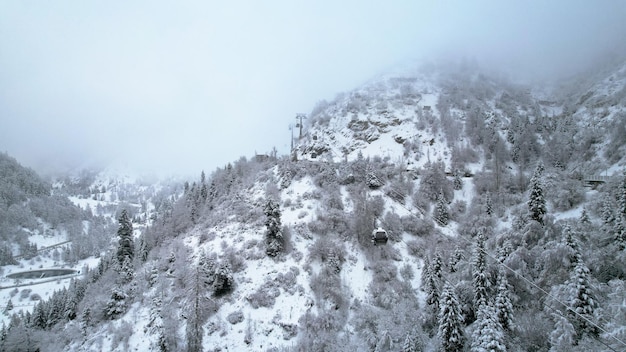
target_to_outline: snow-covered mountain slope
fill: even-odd
[[[569,139],[582,145],[581,150],[591,149],[587,164],[571,166],[583,173],[618,172],[625,162],[623,149],[620,154],[614,149],[623,144],[624,121],[626,117],[626,63],[587,79],[558,87],[534,87],[517,85],[473,71],[437,72],[408,71],[380,77],[353,91],[341,94],[331,103],[323,102],[318,104],[306,122],[303,136],[296,146],[298,157],[310,160],[354,160],[357,155],[387,157],[420,167],[426,162],[440,160],[450,167],[455,149],[467,148],[469,139],[476,144],[493,149],[493,135],[499,135],[512,149],[529,146],[514,146],[515,134],[523,134],[528,126],[536,133],[537,143],[565,151],[572,148],[559,141],[551,146],[556,133],[560,139]],[[562,163],[562,156],[551,156],[553,163]],[[607,152],[613,156],[606,159]]]
[[[435,107],[440,96],[440,88],[426,76],[418,77],[382,77],[361,88],[346,94],[342,94],[331,104],[322,104],[316,108],[316,114],[310,117],[303,139],[297,147],[300,155],[306,158],[339,161],[343,159],[354,160],[359,152],[366,156],[389,156],[395,158],[403,156],[405,142],[430,144],[431,140],[438,136],[429,131],[423,130],[422,133],[416,133],[416,124],[420,117],[433,120],[439,117]]]
[[[114,175],[92,177],[73,200],[82,206],[115,207],[126,201],[147,224],[136,235],[133,250],[113,248],[101,256],[98,267],[85,273],[84,283],[68,290],[63,299],[53,297],[29,317],[15,315],[2,347],[27,346],[70,351],[190,350],[219,351],[436,351],[447,342],[445,326],[453,327],[467,347],[496,341],[512,351],[624,349],[624,295],[626,272],[626,238],[620,230],[626,222],[626,185],[621,176],[589,184],[585,175],[608,170],[620,176],[624,163],[624,137],[614,132],[622,126],[623,100],[609,106],[605,124],[584,125],[600,111],[586,103],[605,94],[618,97],[621,87],[602,87],[622,78],[620,69],[593,81],[594,93],[579,104],[549,90],[531,89],[466,68],[447,70],[429,66],[428,72],[412,71],[383,76],[329,103],[320,103],[306,120],[295,157],[243,158],[185,185],[182,190],[149,184],[129,189]],[[371,242],[371,234],[380,227],[389,235],[386,244]]]
[[[32,212],[33,202],[38,216],[32,228],[25,224],[20,229],[25,238],[21,238],[19,243],[26,242],[38,251],[24,254],[24,248],[16,243],[13,247],[13,255],[14,263],[6,263],[2,268],[0,299],[0,307],[14,306],[13,312],[33,312],[33,308],[42,300],[50,299],[55,291],[67,289],[73,279],[82,278],[86,268],[96,268],[99,262],[100,255],[116,244],[115,234],[117,218],[121,209],[127,209],[134,217],[135,237],[139,236],[143,228],[155,218],[156,210],[155,202],[161,206],[164,200],[173,201],[167,197],[176,196],[176,187],[182,188],[182,182],[177,183],[172,180],[147,181],[130,173],[117,170],[106,169],[102,171],[79,170],[69,176],[51,181],[51,188],[47,191],[53,195],[49,200],[42,201],[33,196],[23,205],[28,213]],[[11,317],[8,313],[0,316],[0,323],[9,324]],[[68,269],[67,273],[59,275],[54,271],[58,269]]]

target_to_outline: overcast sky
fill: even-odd
[[[376,75],[399,64],[422,58],[474,58],[484,65],[496,64],[529,75],[557,73],[577,67],[622,44],[626,35],[626,2],[622,1],[358,1],[4,1],[0,2],[0,151],[6,151],[22,163],[38,169],[113,162],[143,171],[149,170],[198,174],[203,169],[209,171],[232,160],[277,148],[281,153],[289,150],[289,124],[295,122],[295,113],[309,113],[317,100],[333,98],[338,92],[351,90]]]

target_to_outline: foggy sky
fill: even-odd
[[[204,1],[200,2],[136,1],[8,1],[0,2],[0,151],[5,151],[26,165],[42,170],[111,163],[142,171],[198,174],[255,152],[264,153],[275,147],[282,153],[289,151],[289,124],[295,123],[296,112],[308,113],[319,99],[332,99],[338,92],[350,90],[383,71],[418,59],[473,58],[483,65],[496,66],[528,78],[570,73],[603,55],[616,51],[626,36],[626,1],[436,1],[406,1]]]

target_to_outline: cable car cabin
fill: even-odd
[[[376,245],[381,244],[386,244],[388,240],[388,236],[386,231],[380,227],[379,227],[372,232],[372,243]]]

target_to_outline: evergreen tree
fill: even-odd
[[[214,257],[209,257],[205,251],[201,251],[199,255],[198,264],[199,274],[199,278],[202,284],[206,290],[213,290],[213,286],[214,284],[217,267]]]
[[[510,296],[510,288],[506,276],[505,272],[501,270],[498,276],[498,284],[497,293],[495,301],[495,307],[496,311],[497,319],[502,328],[506,331],[511,331],[513,327],[513,307]]]
[[[488,301],[487,291],[489,287],[489,280],[487,270],[485,243],[484,235],[480,232],[476,238],[477,242],[474,251],[472,266],[474,297],[474,305],[477,310]]]
[[[146,240],[145,235],[142,234],[139,239],[138,257],[140,258],[142,262],[146,262],[148,258],[149,251],[148,244]]]
[[[2,327],[0,330],[0,350],[2,350],[3,344],[7,337],[7,331],[5,323],[3,321],[2,326]]]
[[[380,338],[375,348],[375,352],[388,352],[393,350],[393,340],[388,330],[384,330],[382,333]]]
[[[405,338],[402,350],[402,352],[416,352],[420,351],[420,350],[416,342],[411,336],[410,334],[407,334],[406,338]]]
[[[619,250],[623,250],[626,249],[626,218],[623,218],[618,221],[616,221],[615,226],[614,232],[615,234],[615,241],[617,245]]]
[[[614,206],[609,197],[610,196],[605,196],[602,203],[601,217],[603,221],[604,224],[610,227],[613,226],[614,222],[616,219],[615,215],[614,210],[613,211]]]
[[[125,256],[123,261],[120,265],[119,270],[121,283],[124,284],[130,283],[134,278],[135,274],[134,272],[134,268],[130,257],[126,256]]]
[[[443,194],[443,192],[440,192],[438,198],[437,196],[437,201],[435,209],[434,217],[435,219],[440,225],[445,226],[448,224],[449,220],[449,215],[447,203]]]
[[[76,317],[78,304],[82,300],[84,293],[84,287],[82,284],[82,280],[79,284],[79,280],[72,279],[70,283],[69,288],[65,297],[64,311],[63,315],[65,319],[70,320],[74,320]]]
[[[613,233],[614,231],[615,241],[620,251],[626,249],[626,169],[624,172],[624,177],[623,177],[617,192],[617,210],[614,218]]]
[[[112,289],[111,296],[104,309],[104,316],[109,319],[114,319],[125,313],[127,308],[127,296],[121,287],[117,286]]]
[[[203,170],[201,173],[201,181],[200,198],[202,203],[204,203],[207,201],[208,197],[208,187],[206,183],[206,176]]]
[[[92,322],[91,311],[90,307],[86,307],[84,311],[83,312],[81,319],[80,326],[82,334],[85,336],[87,335],[87,331]]]
[[[157,266],[156,265],[152,265],[149,270],[150,270],[149,274],[148,283],[149,287],[154,287],[159,277],[159,270]]]
[[[463,351],[464,342],[465,338],[463,332],[463,316],[459,304],[452,287],[448,284],[446,284],[443,289],[440,305],[440,309],[438,319],[439,326],[437,335],[441,345],[441,351],[450,352]]]
[[[497,255],[497,259],[500,263],[504,263],[505,261],[512,252],[512,246],[510,241],[509,240],[505,240],[501,247],[498,248]]]
[[[543,218],[547,211],[545,197],[544,198],[543,188],[541,180],[543,169],[543,165],[540,161],[530,181],[530,191],[528,203],[531,219],[536,221],[543,225]]]
[[[232,289],[233,283],[233,277],[231,269],[227,263],[221,263],[218,266],[214,276],[213,283],[213,293],[216,295],[221,295],[228,292]]]
[[[570,303],[570,313],[574,320],[579,332],[587,332],[593,335],[598,335],[598,328],[592,323],[594,320],[594,313],[596,306],[596,302],[592,293],[590,283],[590,272],[586,265],[581,261],[579,261],[576,266],[570,281],[571,294]]]
[[[452,273],[456,272],[458,263],[460,262],[463,257],[463,253],[460,247],[456,247],[454,252],[450,259],[449,264],[450,272]]]
[[[43,329],[45,329],[48,324],[47,323],[47,318],[46,314],[44,310],[44,302],[39,300],[39,304],[38,302],[33,309],[32,326],[36,328]]]
[[[624,170],[624,175],[622,179],[622,181],[618,190],[617,198],[618,204],[618,216],[623,219],[626,219],[626,170]]]
[[[279,208],[279,204],[270,199],[267,203],[264,210],[266,216],[266,220],[265,224],[267,228],[266,235],[266,252],[268,256],[275,257],[283,248],[283,237],[281,227],[281,213]]]
[[[51,328],[61,321],[64,317],[66,297],[67,290],[65,288],[60,291],[55,291],[49,301],[48,306],[47,315],[48,313],[47,322],[47,328]]]
[[[559,314],[554,314],[555,320],[555,329],[550,333],[549,338],[551,347],[550,352],[568,352],[572,350],[573,346],[576,341],[576,332],[574,326],[570,323],[568,319],[563,316]]]
[[[488,304],[481,306],[477,314],[476,327],[472,335],[471,352],[506,352],[506,347],[504,343],[504,335],[493,308]]]
[[[574,231],[566,224],[563,229],[563,240],[565,244],[570,252],[569,260],[573,268],[581,259],[580,247],[578,241],[576,240]]]
[[[423,267],[422,271],[421,280],[420,284],[422,289],[426,292],[426,289],[428,284],[428,280],[427,280],[430,275],[430,260],[428,256],[427,255],[424,259]]]
[[[439,304],[440,298],[439,300],[438,286],[434,275],[431,273],[427,277],[426,295],[427,294],[426,300],[427,304],[433,307],[433,309],[436,313],[439,309]]]
[[[583,207],[580,218],[580,223],[584,225],[587,225],[591,223],[588,213],[585,207],[584,209]]]
[[[492,215],[493,213],[493,203],[490,192],[486,194],[485,205],[485,210],[488,215]]]
[[[10,298],[5,307],[4,312],[5,316],[6,315],[12,310],[13,310],[14,306],[11,299]]]
[[[209,316],[212,303],[205,293],[204,287],[206,280],[201,266],[197,264],[191,275],[187,278],[190,291],[187,296],[189,301],[187,305],[187,311],[185,315],[187,321],[186,330],[187,352],[197,352],[202,351],[202,344],[204,332],[203,326],[206,320]]]
[[[421,283],[422,288],[426,294],[426,302],[435,312],[439,312],[439,295],[438,291],[437,282],[435,276],[432,272],[432,267],[427,257],[424,263],[422,274]]]
[[[118,237],[118,243],[117,258],[119,263],[123,263],[126,256],[132,261],[134,253],[133,234],[133,227],[127,212],[125,208],[121,213],[121,214],[118,220],[119,226],[117,233]]]
[[[434,277],[439,280],[443,279],[442,278],[442,266],[443,266],[441,254],[438,250],[435,255],[435,259],[433,263],[432,264],[432,268],[431,272],[433,276]]]

